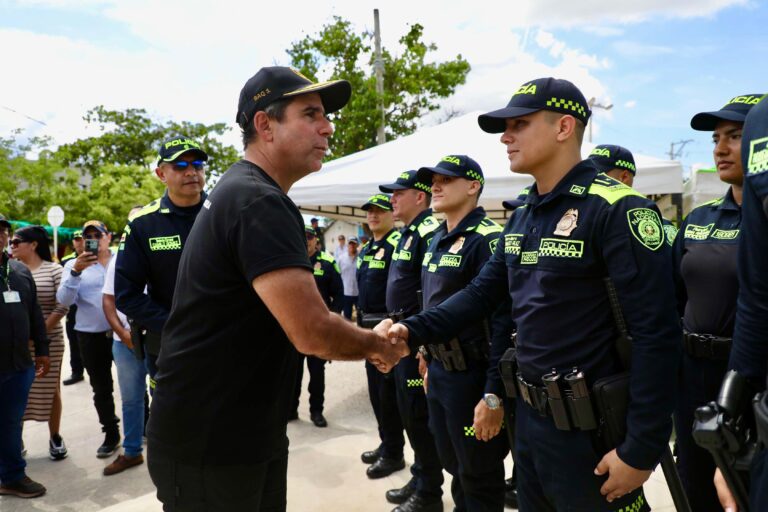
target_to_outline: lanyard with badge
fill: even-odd
[[[10,278],[11,268],[10,259],[7,259],[5,265],[5,274],[3,277],[0,267],[0,277],[2,277],[5,285],[6,290],[3,291],[3,302],[7,304],[16,303],[21,303],[19,292],[11,289],[10,284]]]

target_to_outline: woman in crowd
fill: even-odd
[[[55,296],[61,280],[62,269],[60,265],[53,263],[47,234],[41,226],[29,226],[18,230],[14,233],[11,243],[14,258],[24,263],[31,270],[37,289],[37,297],[45,319],[46,329],[50,342],[50,371],[46,376],[36,378],[33,382],[23,420],[48,421],[50,434],[49,451],[52,460],[61,460],[67,456],[67,449],[60,433],[60,426],[62,411],[60,380],[61,365],[64,352],[63,326],[61,321],[67,312],[67,307],[56,302]],[[30,341],[30,351],[34,354],[34,346]]]

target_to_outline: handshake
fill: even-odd
[[[387,373],[404,357],[410,354],[410,350],[407,343],[409,333],[407,327],[401,324],[393,324],[392,319],[384,319],[372,329],[377,338],[377,346],[371,350],[372,354],[366,359],[372,364],[382,373]]]

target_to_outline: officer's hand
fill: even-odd
[[[43,377],[48,374],[50,367],[50,360],[49,356],[35,356],[35,377]]]
[[[716,469],[714,477],[714,483],[720,503],[725,512],[738,512],[738,506],[720,470],[721,469]]]
[[[416,355],[416,356],[418,363],[418,371],[422,378],[424,378],[427,372],[427,363],[424,358],[420,351]]]
[[[384,319],[378,324],[373,328],[373,331],[382,338],[387,339],[388,337],[388,332],[392,325],[393,325],[393,321],[390,319]]]
[[[423,388],[426,395],[428,391],[428,370],[425,370],[423,374],[422,373],[423,384]]]
[[[595,475],[604,475],[608,473],[608,478],[602,486],[600,491],[606,498],[609,503],[616,499],[621,497],[641,486],[652,474],[652,470],[642,470],[636,469],[623,462],[617,454],[616,448],[605,455],[594,470]]]
[[[394,344],[399,340],[407,343],[409,336],[409,332],[407,327],[401,323],[397,323],[390,327],[387,335]]]
[[[409,354],[410,351],[406,343],[402,341],[392,341],[386,337],[386,333],[391,324],[391,320],[384,320],[374,328],[374,332],[379,336],[375,347],[372,347],[371,355],[367,360],[383,373],[387,373],[399,362],[401,358]]]
[[[475,436],[478,440],[489,441],[494,437],[499,434],[503,420],[504,414],[503,405],[496,409],[490,409],[482,398],[476,406],[474,410],[474,420],[473,425],[475,432]]]
[[[98,260],[97,256],[88,251],[83,251],[76,259],[73,268],[76,272],[80,272],[96,263]]]

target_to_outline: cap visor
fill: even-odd
[[[697,114],[691,119],[690,125],[694,130],[703,131],[714,131],[718,122],[722,120],[744,123],[747,114],[734,111],[724,110],[720,111],[710,112],[705,112]]]
[[[514,210],[525,204],[524,201],[518,199],[515,199],[511,200],[506,200],[502,201],[502,204],[505,209],[510,210]]]
[[[201,155],[203,160],[206,161],[208,160],[208,155],[202,150],[198,148],[190,148],[188,149],[184,149],[179,151],[175,153],[169,157],[164,159],[160,159],[160,161],[165,162],[170,162],[174,161],[184,154],[191,152],[196,152]]]
[[[380,191],[386,193],[391,193],[396,190],[405,190],[411,187],[409,187],[401,185],[401,184],[394,183],[392,184],[380,185],[379,188]]]
[[[438,167],[421,167],[417,172],[417,176],[419,180],[426,182],[430,182],[433,174],[437,174],[454,177],[465,177],[462,173],[455,172]]]
[[[537,112],[542,109],[533,108],[515,107],[507,107],[505,108],[483,114],[478,117],[478,124],[483,131],[490,133],[501,133],[505,131],[506,127],[506,119],[519,117]]]
[[[314,92],[319,93],[325,110],[326,115],[340,110],[348,102],[351,96],[351,86],[349,82],[345,80],[334,80],[332,81],[322,82],[308,85],[299,89],[283,94],[283,97],[291,97]]]

